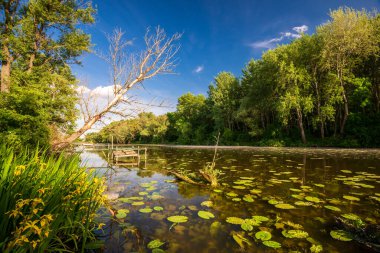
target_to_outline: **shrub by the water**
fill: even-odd
[[[80,166],[79,156],[55,155],[50,155],[39,150],[31,151],[25,150],[15,153],[13,149],[3,144],[0,148],[0,252],[74,252],[83,251],[87,244],[95,239],[93,232],[97,225],[94,221],[96,211],[103,202],[104,180],[97,177],[94,172]]]

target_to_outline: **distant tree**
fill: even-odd
[[[242,95],[242,88],[240,84],[238,79],[232,73],[226,72],[220,72],[215,78],[213,83],[209,86],[208,95],[209,95],[208,99],[210,102],[213,118],[214,118],[216,131],[221,131],[228,135],[233,131],[238,128],[238,122],[237,113],[240,106],[240,102]],[[225,138],[228,136],[222,136],[222,141]]]

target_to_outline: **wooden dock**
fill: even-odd
[[[146,162],[147,158],[147,148],[142,148],[139,147],[135,148],[127,148],[112,150],[111,156],[112,158],[112,162],[117,165],[117,164],[121,164],[126,165],[126,164],[135,165],[139,165],[141,161],[142,155],[145,162]]]

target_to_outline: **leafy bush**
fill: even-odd
[[[78,156],[67,156],[63,154],[55,157],[39,150],[31,151],[25,149],[19,153],[15,153],[13,149],[3,144],[0,149],[0,252],[77,252],[84,249],[86,243],[94,239],[93,231],[96,225],[94,219],[96,211],[103,202],[104,180],[97,178],[94,172],[80,166]]]

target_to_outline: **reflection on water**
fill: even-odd
[[[114,210],[126,209],[126,218],[112,219],[107,211],[101,210],[102,220],[106,225],[103,232],[99,231],[99,235],[106,243],[105,252],[152,252],[147,246],[150,241],[157,239],[166,243],[159,247],[167,252],[241,252],[240,246],[231,236],[236,232],[245,240],[242,244],[247,252],[275,252],[254,235],[259,231],[268,231],[272,236],[271,240],[281,244],[280,252],[298,251],[303,252],[318,251],[320,244],[325,252],[372,252],[355,241],[345,242],[333,239],[329,231],[338,229],[333,218],[346,214],[353,213],[367,224],[379,224],[380,178],[380,152],[374,151],[307,150],[278,149],[220,150],[216,168],[222,171],[221,186],[215,189],[176,181],[174,177],[167,175],[167,171],[174,170],[197,176],[199,170],[212,159],[213,150],[164,148],[153,147],[149,149],[147,171],[136,168],[98,168],[99,172],[106,175],[108,179],[108,193]],[[231,224],[225,221],[229,217],[250,219],[256,215],[265,216],[270,220],[244,227],[239,224]],[[89,166],[98,167],[107,167],[102,153],[83,153],[82,156]],[[284,232],[297,229],[307,232],[309,238],[286,238]],[[166,218],[174,215],[180,215],[189,218],[186,222],[174,224]],[[203,219],[197,215],[200,210],[207,211],[213,214],[215,218]],[[295,209],[280,209],[278,204],[288,204]]]

